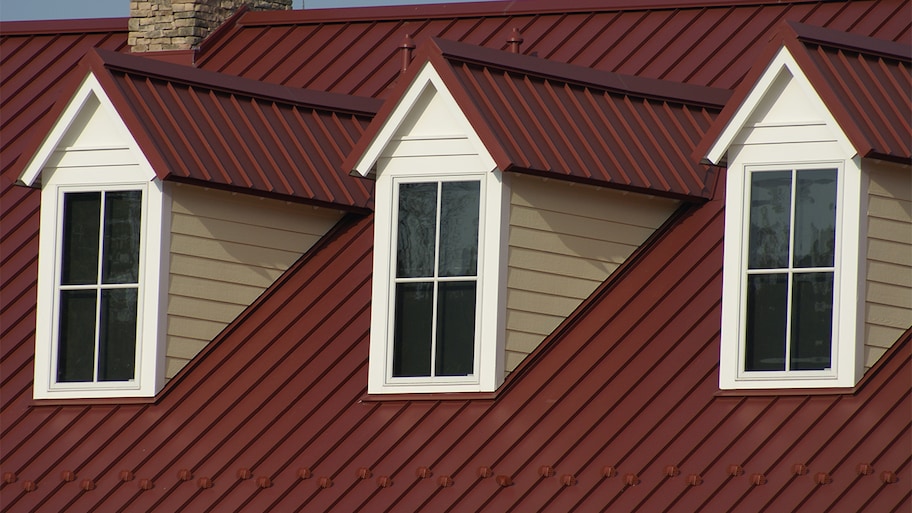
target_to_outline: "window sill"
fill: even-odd
[[[79,406],[102,405],[123,405],[146,404],[152,404],[158,401],[159,397],[128,397],[88,398],[54,398],[32,399],[30,405],[34,407],[55,406]]]
[[[496,399],[499,394],[499,392],[433,392],[429,393],[365,394],[360,398],[360,402],[370,403],[375,402],[395,402],[418,401],[490,401]]]

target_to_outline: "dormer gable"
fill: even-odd
[[[853,158],[857,152],[787,47],[783,46],[774,57],[742,101],[726,108],[719,117],[729,120],[704,155],[704,159],[710,163],[720,165],[732,159],[727,153],[733,148],[750,147],[767,144],[777,144],[799,141],[826,143],[843,158]]]
[[[912,97],[908,95],[909,72],[912,61],[912,49],[909,45],[860,36],[790,21],[783,23],[773,35],[752,69],[745,77],[694,153],[695,158],[717,164],[724,161],[726,149],[737,142],[738,135],[748,124],[785,122],[793,124],[825,122],[843,151],[860,157],[912,164],[912,141],[908,136],[912,114]],[[775,99],[783,95],[781,102]]]
[[[469,165],[474,169],[491,171],[497,167],[492,157],[432,62],[424,63],[411,81],[399,100],[392,108],[384,107],[376,118],[383,121],[375,130],[375,135],[363,151],[359,152],[357,146],[352,155],[359,155],[352,168],[354,173],[364,176],[381,173],[391,158],[399,156],[426,157],[437,155],[457,157],[447,162],[455,162],[462,159],[474,159]]]
[[[19,177],[19,182],[28,186],[39,186],[46,178],[42,174],[49,169],[60,170],[88,165],[97,166],[131,166],[135,171],[131,172],[131,179],[151,180],[155,178],[155,172],[95,75],[91,70],[85,77],[60,114],[53,127]]]

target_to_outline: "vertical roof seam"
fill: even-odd
[[[278,164],[273,155],[274,148],[268,148],[266,143],[260,134],[260,130],[253,126],[252,117],[243,112],[240,117],[268,162],[275,170],[274,176],[276,176],[285,190],[284,192],[288,194],[294,194],[294,189],[288,181],[282,168]],[[263,114],[257,102],[256,97],[249,100],[249,108],[254,111],[260,121],[263,121]],[[237,100],[236,96],[232,94],[232,103],[239,112],[245,110]],[[271,133],[271,123],[264,121],[263,126],[265,130]],[[251,152],[251,159],[258,161],[260,160],[253,157]],[[266,180],[265,171],[263,171],[264,180]],[[258,169],[260,167],[259,162],[257,162]]]
[[[508,140],[500,143],[509,142],[510,146],[508,153],[513,158],[518,158],[520,166],[526,168],[530,168],[534,166],[522,148],[531,148],[532,152],[543,162],[547,161],[526,124],[516,109],[513,102],[506,97],[502,89],[494,84],[494,77],[489,73],[482,74],[498,99],[513,119],[517,131],[506,126],[506,120],[499,116],[493,114],[499,111],[491,103],[490,96],[474,76],[467,63],[461,64],[466,80],[471,82],[473,87],[481,93],[480,98],[484,103],[489,113],[488,120],[493,119],[501,128],[501,132]],[[528,119],[530,115],[528,108],[522,100],[522,95],[518,90],[513,79],[508,72],[503,71],[503,81],[515,96],[524,110]],[[525,143],[521,145],[516,136],[520,135],[525,139]]]

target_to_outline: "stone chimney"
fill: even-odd
[[[129,43],[133,52],[144,52],[168,50],[188,50],[194,48],[209,34],[236,12],[244,3],[254,10],[286,10],[291,8],[292,0],[130,0]]]

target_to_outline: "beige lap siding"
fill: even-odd
[[[510,213],[506,339],[506,371],[511,372],[530,353],[641,244],[670,216],[679,205],[677,201],[583,185],[518,175],[513,176]]]
[[[177,185],[173,190],[171,240],[171,259],[168,304],[168,329],[166,377],[170,379],[245,308],[250,304],[294,262],[325,234],[342,217],[339,211],[186,185]]]
[[[870,368],[912,323],[912,170],[907,166],[865,160],[863,167],[869,174],[867,232],[867,260],[865,346],[865,367]]]

